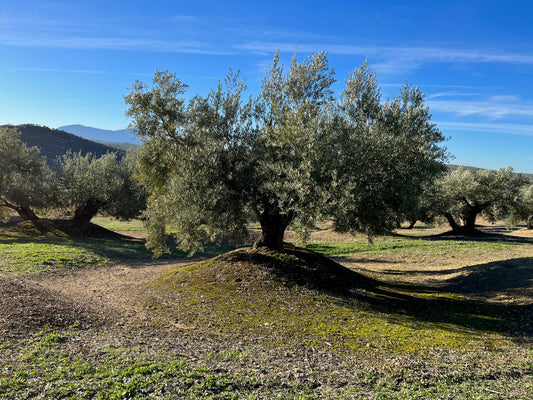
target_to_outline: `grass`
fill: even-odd
[[[127,221],[121,221],[114,218],[108,217],[94,217],[92,222],[107,229],[114,231],[127,232],[144,232],[145,230],[144,226],[141,220],[135,219]]]
[[[134,239],[77,239],[62,235],[43,234],[28,237],[17,232],[4,232],[0,237],[0,272],[34,274],[68,268],[77,268],[98,267],[119,262],[147,261],[151,258],[149,252],[145,249],[143,241]]]
[[[7,273],[37,273],[65,268],[81,268],[91,266],[101,266],[109,262],[110,260],[97,252],[85,249],[78,246],[67,243],[18,243],[16,244],[0,244],[0,271]]]
[[[223,370],[214,370],[207,366],[203,367],[190,365],[181,357],[150,357],[142,350],[120,346],[104,346],[90,351],[98,353],[98,359],[66,351],[68,346],[81,340],[95,340],[86,334],[81,337],[74,331],[52,332],[43,331],[25,340],[21,353],[15,354],[20,344],[12,341],[4,345],[4,364],[0,376],[0,395],[9,395],[16,393],[19,398],[81,398],[104,399],[159,398],[175,398],[198,399],[206,398],[231,399],[240,398],[236,392],[240,389],[252,388],[257,384],[252,380],[232,375]]]
[[[367,253],[378,254],[383,252],[394,253],[399,253],[416,256],[423,254],[447,254],[462,255],[475,253],[485,253],[488,251],[498,251],[512,248],[521,244],[513,241],[505,242],[498,242],[494,241],[486,242],[477,242],[462,240],[438,240],[395,238],[384,238],[370,243],[366,241],[338,242],[330,242],[308,243],[305,247],[311,250],[330,257],[335,257],[347,255]]]
[[[162,313],[171,313],[176,320],[210,328],[229,335],[251,335],[271,338],[272,344],[292,347],[302,343],[319,348],[332,348],[340,352],[350,352],[364,349],[392,354],[422,353],[430,349],[450,350],[500,346],[507,335],[519,334],[524,328],[529,335],[533,330],[531,325],[522,321],[524,306],[494,305],[471,299],[464,295],[419,285],[395,284],[374,280],[369,283],[367,277],[353,273],[341,277],[353,281],[356,286],[347,288],[331,286],[315,288],[313,272],[299,270],[293,277],[284,268],[297,269],[299,259],[282,260],[279,271],[271,267],[279,260],[253,251],[243,250],[233,254],[170,271],[152,286],[167,295],[165,300],[157,299],[152,307]],[[324,279],[325,272],[319,272],[318,279]],[[242,262],[244,257],[250,257],[251,261]]]
[[[79,324],[68,319],[68,325],[39,326],[22,334],[8,331],[3,333],[0,314],[0,398],[79,398],[124,399],[128,398],[243,399],[529,399],[533,389],[533,244],[525,240],[462,240],[395,237],[377,239],[372,246],[359,239],[348,242],[333,241],[308,243],[308,249],[334,258],[348,269],[316,256],[295,252],[283,254],[246,249],[170,270],[143,287],[125,306],[126,322],[114,323],[98,313],[97,322]],[[32,279],[21,283],[38,282],[42,271],[72,271],[134,262],[138,267],[151,260],[139,239],[76,240],[64,237],[1,232],[0,237],[0,270],[10,278],[21,272]],[[232,248],[211,247],[204,254],[215,254]],[[66,298],[60,307],[68,308],[71,300]]]
[[[28,222],[17,224],[16,228],[0,229],[0,273],[36,274],[70,268],[75,269],[94,267],[98,267],[120,263],[134,263],[147,262],[151,260],[151,253],[145,248],[144,239],[138,239],[129,237],[93,238],[74,238],[69,236],[49,225],[47,230],[39,230]],[[101,217],[95,221],[107,229],[114,229],[121,232],[137,231],[143,227],[140,221],[119,221]],[[205,246],[203,250],[197,253],[197,256],[204,257],[216,255],[235,249],[236,246],[230,245],[220,246],[212,244]],[[186,253],[175,248],[163,257],[169,259],[186,257]]]

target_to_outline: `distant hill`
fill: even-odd
[[[36,125],[27,124],[18,126],[6,125],[17,130],[21,133],[21,140],[31,147],[36,146],[41,149],[41,154],[46,157],[49,165],[54,168],[57,157],[63,155],[69,150],[76,153],[81,151],[83,155],[90,153],[98,157],[108,153],[115,152],[122,156],[125,152],[114,147],[94,142],[64,131]]]
[[[137,145],[141,143],[133,133],[134,132],[127,130],[108,130],[80,125],[69,125],[57,128],[60,130],[71,133],[89,140],[100,142],[115,146],[122,146],[126,143]]]

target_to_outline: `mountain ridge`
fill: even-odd
[[[86,126],[79,124],[72,125],[68,125],[59,127],[56,129],[79,136],[92,141],[108,143],[128,143],[137,145],[141,143],[131,130],[109,130]]]
[[[27,145],[31,147],[35,146],[41,149],[41,155],[46,157],[47,163],[51,168],[57,168],[57,158],[70,151],[74,153],[81,152],[83,156],[90,152],[96,157],[100,157],[107,153],[116,153],[120,158],[126,154],[125,150],[93,141],[84,138],[65,131],[32,124],[23,124],[21,125],[2,125],[17,130],[20,134],[21,140]]]

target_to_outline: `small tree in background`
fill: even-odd
[[[527,182],[521,175],[514,173],[512,167],[501,168],[497,171],[485,170],[478,170],[474,172],[460,168],[450,172],[444,177],[436,182],[433,202],[435,212],[446,217],[453,230],[462,230],[471,231],[475,229],[475,223],[478,215],[482,215],[492,222],[505,219],[518,211],[521,206],[520,194],[522,189]]]
[[[8,216],[8,210],[16,211],[23,220],[37,220],[38,218],[33,209],[47,206],[49,192],[49,179],[52,174],[51,170],[47,167],[45,158],[40,156],[40,150],[36,147],[28,147],[20,140],[20,134],[15,130],[0,126],[0,219]]]
[[[133,167],[127,160],[119,161],[115,153],[110,153],[95,159],[90,153],[84,156],[79,153],[67,153],[57,161],[60,167],[55,184],[55,206],[73,214],[72,222],[78,230],[83,231],[89,224],[91,220],[99,211],[106,212],[115,217],[127,219],[137,216],[143,207],[143,194],[135,185],[132,179]]]
[[[522,187],[520,191],[519,202],[518,206],[511,216],[509,216],[508,221],[508,225],[512,226],[521,221],[526,221],[528,229],[533,229],[533,185],[528,184]]]
[[[527,221],[527,225],[528,229],[533,229],[533,185],[529,185],[522,189],[521,198],[524,205],[524,214],[523,212],[524,217]]]

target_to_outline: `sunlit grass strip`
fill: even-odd
[[[134,219],[126,221],[121,221],[113,218],[107,217],[96,217],[98,218],[93,218],[92,222],[109,230],[115,231],[132,232],[142,232],[145,230],[142,220]]]
[[[221,370],[214,371],[208,366],[191,366],[183,359],[168,356],[163,352],[155,356],[136,349],[119,346],[103,347],[99,349],[99,357],[87,359],[73,352],[66,351],[71,340],[75,343],[83,338],[73,336],[66,332],[50,332],[44,331],[26,340],[24,351],[3,359],[4,363],[0,372],[0,398],[34,398],[38,394],[40,398],[85,398],[108,399],[159,398],[185,398],[194,399],[209,398],[236,399],[240,398],[235,389],[250,391],[257,385],[248,377],[233,376]]]
[[[503,250],[515,247],[520,243],[489,241],[491,242],[473,241],[432,240],[414,239],[385,239],[383,240],[377,240],[372,243],[365,241],[341,242],[312,242],[307,244],[305,248],[330,257],[340,256],[358,253],[399,252],[403,253],[429,250],[434,251],[444,250],[450,252],[469,252],[473,249],[485,251],[492,250]]]
[[[0,244],[0,271],[7,272],[26,273],[24,272],[38,273],[54,269],[103,265],[109,262],[107,258],[90,251],[77,246],[73,246],[66,243],[36,243],[26,243]]]

